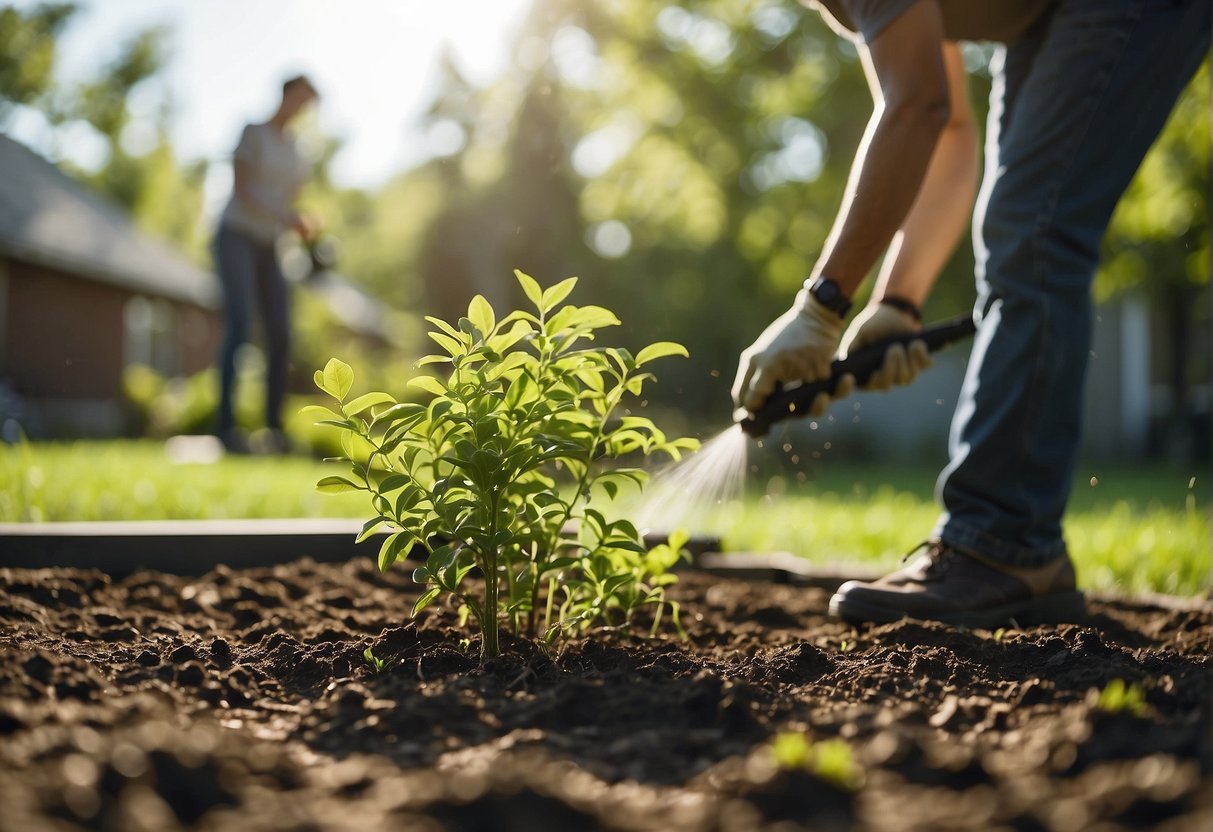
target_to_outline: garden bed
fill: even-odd
[[[672,590],[690,637],[645,639],[622,631],[567,645],[551,659],[526,642],[504,641],[505,655],[481,667],[450,611],[431,607],[415,623],[408,614],[419,591],[399,566],[381,576],[365,558],[341,565],[306,562],[236,571],[221,567],[198,579],[146,572],[116,582],[101,572],[67,569],[0,571],[0,829],[332,829],[725,830],[763,828],[975,829],[1208,828],[1211,809],[1210,645],[1213,623],[1209,603],[1092,597],[1088,623],[992,633],[907,622],[857,630],[825,615],[828,589],[687,572]],[[810,740],[804,766],[777,763],[771,741],[802,735]],[[1116,679],[1145,699],[1109,697]],[[368,646],[387,667],[376,674],[362,657]]]

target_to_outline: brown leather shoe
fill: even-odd
[[[939,541],[928,541],[907,555],[919,554],[904,567],[873,582],[850,581],[843,584],[830,601],[829,612],[851,622],[889,623],[907,617],[971,627],[993,628],[1010,624],[1077,622],[1086,618],[1083,594],[1075,589],[1075,573],[1069,557],[1064,555],[1054,562],[1035,569],[1021,569],[1000,564],[972,553],[962,552]]]

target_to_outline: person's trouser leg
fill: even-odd
[[[216,420],[216,435],[226,440],[235,428],[234,407],[234,392],[236,376],[236,357],[239,347],[248,340],[253,304],[253,286],[256,269],[256,256],[251,244],[238,233],[220,226],[215,239],[213,248],[216,270],[219,276],[223,299],[223,319],[224,327],[218,357],[219,381],[219,399]]]
[[[290,309],[289,286],[282,272],[273,249],[268,247],[260,254],[257,273],[257,293],[266,343],[266,425],[274,430],[282,430],[282,411],[288,379],[290,342]]]
[[[1079,448],[1082,391],[1092,328],[1090,288],[1104,231],[1117,202],[1164,123],[1180,91],[1192,77],[1209,49],[1210,7],[1208,0],[1062,0],[1039,40],[1008,48],[1006,81],[1013,103],[1002,117],[996,149],[999,157],[989,163],[978,214],[979,328],[952,427],[950,463],[941,476],[938,491],[944,510],[935,534],[946,543],[1019,567],[1035,567],[1065,553],[1061,524]]]

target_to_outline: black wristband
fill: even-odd
[[[922,319],[922,314],[920,308],[912,302],[902,297],[894,295],[886,295],[878,302],[898,310],[912,317],[916,322],[921,323]]]

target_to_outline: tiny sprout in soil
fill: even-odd
[[[364,660],[369,668],[376,674],[381,673],[387,667],[387,660],[381,659],[375,656],[371,647],[367,647],[363,653]]]
[[[1145,708],[1145,691],[1139,683],[1126,684],[1121,678],[1114,678],[1099,693],[1096,706],[1099,710],[1109,713],[1128,713],[1134,716],[1141,716]]]
[[[477,295],[455,325],[431,316],[429,336],[442,350],[416,363],[444,367],[443,376],[416,375],[406,385],[428,401],[401,401],[387,392],[371,392],[352,398],[354,369],[334,358],[314,376],[317,386],[336,401],[336,409],[314,406],[304,409],[340,432],[347,474],[323,477],[316,487],[323,492],[366,491],[373,509],[359,540],[385,528],[390,532],[378,555],[381,571],[415,546],[425,551],[425,559],[412,576],[427,588],[414,607],[414,615],[444,595],[452,597],[480,630],[482,658],[499,654],[499,625],[549,645],[558,638],[596,626],[630,624],[639,610],[649,608],[654,633],[666,614],[679,631],[677,604],[664,596],[685,537],[648,550],[633,522],[609,519],[594,505],[614,498],[624,486],[644,487],[646,472],[620,463],[624,457],[662,453],[676,459],[699,446],[693,438],[670,439],[647,418],[616,414],[627,396],[638,396],[654,377],[643,368],[660,357],[688,354],[681,345],[662,341],[636,352],[593,344],[598,330],[620,324],[614,313],[602,307],[562,305],[577,281],[572,277],[545,289],[525,273],[514,272],[532,307],[499,318],[485,298]],[[485,578],[481,586],[466,581],[472,574]]]
[[[843,789],[855,789],[862,785],[864,774],[848,743],[840,738],[813,743],[803,732],[784,732],[775,736],[770,747],[772,757],[779,768],[787,770],[804,770]]]

